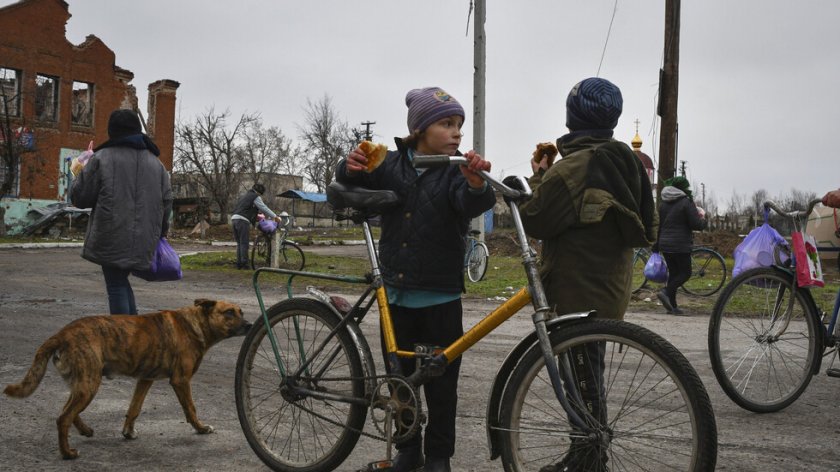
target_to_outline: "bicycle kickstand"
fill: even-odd
[[[840,349],[836,350],[829,368],[826,369],[827,376],[836,378],[840,378],[840,367],[832,367],[835,359],[840,359]]]

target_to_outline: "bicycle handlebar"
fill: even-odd
[[[490,185],[504,196],[515,199],[524,198],[529,198],[532,194],[531,190],[526,180],[521,178],[518,179],[523,187],[523,191],[512,188],[497,180],[484,171],[474,171]],[[428,155],[426,156],[416,156],[413,161],[414,168],[427,168],[458,164],[459,165],[468,165],[467,159],[460,156],[438,155]]]
[[[764,209],[771,209],[781,216],[791,219],[795,219],[803,217],[808,217],[813,210],[817,203],[821,203],[822,199],[814,199],[810,201],[809,200],[806,211],[799,210],[787,211],[781,209],[775,202],[768,200],[763,203]]]

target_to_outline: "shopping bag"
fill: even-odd
[[[270,234],[276,231],[278,224],[276,221],[268,219],[263,219],[258,221],[257,226],[260,231],[266,234]]]
[[[799,287],[823,287],[824,283],[822,270],[816,247],[816,242],[814,237],[803,232],[798,231],[793,233],[791,239],[796,265],[796,276]]]
[[[667,281],[668,275],[667,264],[659,252],[653,252],[647,262],[644,268],[644,275],[646,279],[658,283],[663,283]]]
[[[86,164],[89,159],[94,155],[93,146],[93,141],[90,141],[88,148],[71,161],[71,165],[70,169],[73,176],[78,176],[82,169]]]
[[[156,250],[150,264],[150,269],[147,271],[142,271],[136,270],[132,271],[132,275],[151,282],[171,281],[180,280],[182,276],[181,266],[179,257],[175,250],[170,246],[166,238],[160,237]]]
[[[765,222],[760,226],[752,230],[736,248],[733,254],[735,261],[732,273],[734,277],[747,270],[760,267],[769,267],[775,264],[783,265],[788,259],[789,247],[787,241],[767,222],[768,212],[765,212]]]

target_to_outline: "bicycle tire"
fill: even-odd
[[[282,389],[283,383],[267,333],[266,324],[260,318],[246,336],[238,356],[235,379],[235,395],[238,418],[248,443],[260,459],[273,470],[287,472],[310,472],[332,470],[339,466],[353,450],[365,421],[367,408],[362,405],[306,397],[290,399],[291,393]],[[311,299],[295,298],[277,303],[267,310],[268,322],[275,334],[287,373],[294,372],[308,353],[316,349],[339,321],[336,315],[323,305]],[[364,398],[363,367],[357,350],[347,330],[342,329],[336,333],[319,358],[310,364],[312,371],[320,374],[321,381],[303,377],[297,380],[313,389]],[[300,337],[295,334],[295,319]]]
[[[475,282],[481,281],[485,276],[489,263],[489,251],[486,245],[481,242],[477,242],[471,249],[467,258],[467,274],[470,281]]]
[[[293,270],[303,270],[305,263],[305,256],[303,251],[298,244],[288,240],[284,240],[281,244],[278,256],[278,268]]]
[[[563,409],[557,401],[544,367],[544,358],[538,343],[528,350],[512,373],[503,397],[500,422],[502,459],[505,470],[521,472],[534,471],[562,460],[571,452],[578,460],[566,464],[569,470],[607,470],[607,462],[611,470],[670,470],[713,471],[715,466],[717,451],[717,430],[711,402],[701,380],[686,358],[670,343],[647,329],[618,320],[587,320],[560,325],[549,334],[554,353],[559,355],[586,344],[603,343],[605,355],[604,388],[607,410],[601,420],[611,438],[603,454],[591,454],[592,463],[587,463],[580,449],[582,439],[578,438],[573,449],[570,434],[573,430]]]
[[[646,287],[648,281],[644,274],[644,268],[649,257],[645,250],[635,250],[634,255],[632,269],[632,293],[637,293]]]
[[[699,296],[710,296],[719,291],[725,282],[727,273],[725,260],[720,254],[711,249],[703,247],[692,248],[691,254],[692,272],[691,277],[681,286],[682,290],[689,294]]]
[[[790,295],[795,279],[793,275],[773,268],[756,268],[740,274],[728,284],[716,302],[709,324],[708,344],[712,367],[717,380],[729,398],[743,408],[758,413],[776,412],[792,404],[804,391],[809,383],[822,354],[822,326],[813,305],[805,295],[804,289],[797,288],[795,299],[791,299]],[[780,317],[776,306],[783,310]]]
[[[255,239],[251,251],[251,268],[255,270],[262,267],[270,267],[271,249],[271,235],[259,234]]]

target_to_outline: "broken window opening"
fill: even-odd
[[[59,83],[59,78],[38,74],[36,78],[35,111],[36,119],[43,122],[53,122],[57,121],[58,111]]]
[[[19,156],[12,156],[9,163],[5,158],[0,160],[0,183],[5,183],[10,173],[13,178],[10,189],[7,194],[1,196],[5,198],[15,198],[19,195],[20,181],[20,160]]]
[[[92,126],[93,120],[93,102],[94,85],[86,82],[73,81],[72,97],[71,118],[71,124],[77,126],[83,126],[88,127]]]
[[[4,67],[0,67],[0,114],[11,116],[20,116],[20,85],[21,71]]]

